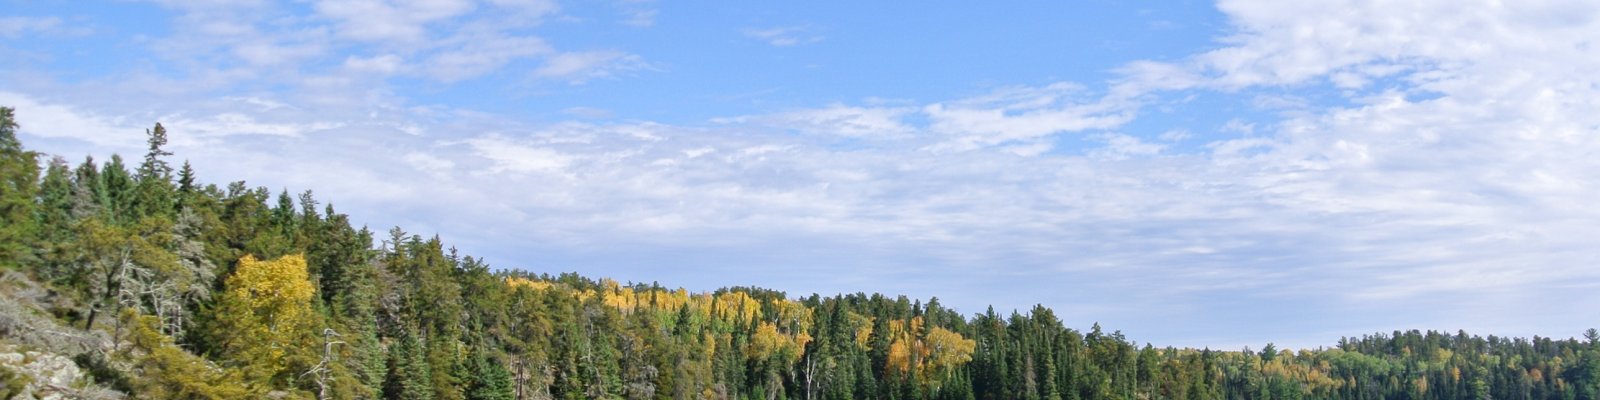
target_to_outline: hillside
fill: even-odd
[[[0,359],[0,398],[62,396],[93,398],[562,399],[1136,399],[1593,399],[1600,398],[1600,334],[1591,328],[1583,339],[1509,338],[1440,332],[1398,331],[1355,338],[1331,338],[1326,349],[1289,351],[1266,344],[1259,350],[1182,349],[1139,343],[1096,326],[1086,332],[1070,329],[1048,308],[962,315],[938,303],[880,294],[795,295],[757,288],[733,287],[708,293],[580,276],[491,268],[488,261],[459,253],[439,239],[392,229],[375,234],[306,191],[296,195],[251,187],[242,181],[216,185],[163,149],[168,133],[159,123],[149,130],[149,151],[137,160],[84,158],[80,163],[29,151],[16,139],[17,116],[0,108]]]

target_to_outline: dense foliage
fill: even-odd
[[[482,259],[461,255],[438,240],[391,229],[379,238],[305,192],[296,197],[238,183],[204,186],[187,163],[176,169],[167,164],[166,130],[159,124],[149,131],[149,153],[132,169],[117,155],[102,163],[90,158],[74,165],[25,150],[17,139],[12,109],[0,109],[0,266],[48,283],[62,298],[50,311],[65,324],[113,335],[113,348],[74,356],[101,382],[141,398],[172,398],[625,399],[1217,399],[1600,399],[1600,336],[1590,329],[1585,340],[1515,339],[1413,331],[1343,339],[1333,348],[1313,350],[1220,351],[1139,346],[1115,332],[1070,330],[1044,306],[1025,313],[963,315],[930,301],[862,294],[801,297],[755,288],[727,288],[712,293],[513,270],[493,271]]]

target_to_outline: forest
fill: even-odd
[[[796,295],[753,287],[730,287],[700,294],[666,286],[490,266],[486,260],[459,253],[440,239],[394,228],[373,232],[312,195],[250,186],[243,181],[214,184],[166,149],[168,130],[158,123],[147,131],[148,151],[139,158],[69,159],[28,150],[18,139],[18,111],[0,109],[0,398],[297,399],[1175,399],[1600,399],[1600,332],[1590,328],[1579,338],[1515,338],[1414,330],[1332,339],[1327,347],[1292,351],[1265,344],[1259,349],[1191,349],[1135,342],[1117,331],[1070,329],[1093,321],[1062,321],[1048,308],[964,315],[930,300],[878,294]]]

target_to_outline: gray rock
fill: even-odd
[[[21,376],[26,377],[30,381],[21,394],[14,395],[11,400],[39,399],[49,400],[77,398],[79,382],[83,377],[83,373],[71,359],[55,354],[32,351],[20,351],[14,346],[0,346],[0,368],[6,368]]]

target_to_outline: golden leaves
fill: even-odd
[[[256,316],[271,329],[306,318],[311,311],[310,302],[315,294],[315,287],[310,283],[305,260],[302,255],[288,255],[275,260],[261,261],[252,256],[248,255],[242,258],[236,272],[227,279],[228,295],[244,299]]]
[[[514,289],[521,288],[527,288],[536,291],[541,291],[549,289],[552,285],[551,282],[524,278],[512,276],[514,277],[506,277],[505,282],[508,286]]]
[[[893,320],[888,322],[886,336],[891,340],[886,367],[888,371],[909,376],[930,389],[937,390],[955,369],[971,361],[976,348],[976,341],[968,339],[957,333],[940,327],[925,328],[925,321],[920,317],[915,317],[908,321]]]
[[[854,343],[862,350],[870,350],[870,339],[874,331],[874,318],[865,316],[852,312],[847,315],[851,325],[854,329]]]
[[[310,281],[305,259],[300,255],[291,255],[272,260],[262,261],[247,255],[240,260],[238,268],[225,282],[226,289],[220,300],[219,334],[230,359],[245,364],[255,379],[274,379],[287,368],[287,357],[290,350],[303,351],[301,343],[309,338],[317,317],[310,305],[316,290]]]

